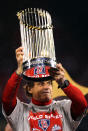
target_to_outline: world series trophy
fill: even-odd
[[[20,23],[20,28],[21,40],[22,46],[24,50],[23,63],[23,78],[29,79],[40,78],[49,77],[50,75],[48,70],[52,67],[55,68],[56,66],[55,48],[54,44],[53,31],[53,27],[51,17],[52,16],[48,13],[49,12],[42,9],[36,8],[28,8],[26,9],[21,11],[17,13],[18,18]]]

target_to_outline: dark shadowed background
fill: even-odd
[[[57,60],[62,63],[62,64],[68,72],[73,79],[80,84],[86,86],[87,89],[88,85],[88,10],[87,3],[78,1],[74,2],[61,1],[57,0],[49,1],[51,0],[19,0],[17,1],[2,1],[2,3],[0,3],[0,100],[1,98],[2,92],[5,84],[7,80],[10,76],[13,71],[16,70],[17,64],[16,65],[15,53],[15,49],[19,47],[21,44],[20,40],[19,23],[16,14],[19,10],[24,9],[30,7],[35,7],[42,8],[46,10],[51,14],[54,27],[54,36]],[[86,115],[79,127],[77,131],[88,131],[88,115]],[[0,113],[0,123],[2,126],[0,131],[4,131],[4,126],[6,124],[3,116]],[[87,99],[88,98],[88,94],[86,94]]]

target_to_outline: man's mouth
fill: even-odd
[[[49,91],[42,91],[42,94],[49,94],[51,92]]]

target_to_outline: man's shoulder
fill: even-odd
[[[67,99],[62,99],[64,100],[54,100],[53,102],[58,106],[64,107],[68,105],[70,106],[71,104],[71,100]]]
[[[22,106],[24,107],[22,108],[29,108],[31,106],[31,102],[29,103],[24,102],[20,100],[19,99],[18,97],[17,99],[17,103]]]

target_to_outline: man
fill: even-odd
[[[29,104],[22,103],[17,97],[16,99],[17,92],[21,81],[21,77],[20,76],[22,73],[23,69],[22,68],[23,58],[24,52],[23,54],[23,49],[22,47],[18,47],[20,48],[16,49],[16,57],[18,65],[17,71],[13,73],[11,77],[8,81],[5,87],[2,98],[3,106],[3,112],[6,118],[14,131],[75,131],[78,125],[84,114],[85,110],[87,107],[87,103],[81,91],[70,83],[71,82],[67,81],[64,75],[64,70],[61,64],[57,64],[57,69],[55,70],[51,68],[49,71],[50,75],[57,83],[58,81],[59,86],[66,94],[69,98],[71,100],[66,100],[56,101],[52,100],[52,81],[51,77],[43,78],[42,80],[40,79],[37,80],[36,77],[34,81],[29,81],[27,85],[26,86],[26,91],[29,96],[31,95],[32,97],[31,103]]]

